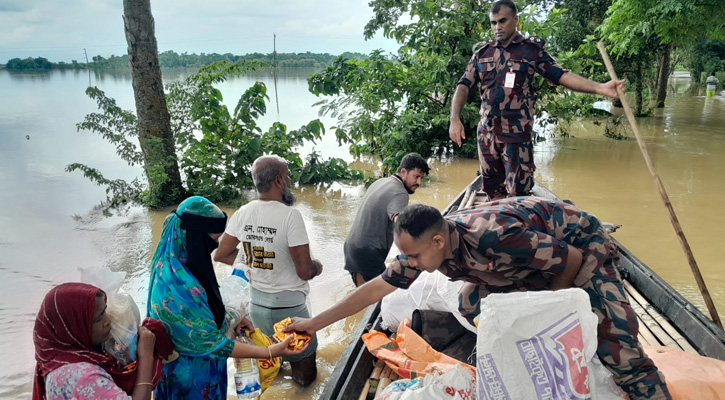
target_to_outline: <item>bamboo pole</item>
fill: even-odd
[[[359,400],[365,400],[367,399],[371,383],[369,378],[365,383],[365,384],[358,399]]]
[[[467,200],[465,208],[467,209],[472,207],[475,203],[476,199],[478,195],[478,191],[473,191],[471,195]]]
[[[662,200],[669,213],[670,219],[674,229],[686,255],[688,262],[707,307],[713,322],[722,329],[723,326],[702,276],[691,249],[683,232],[679,222],[663,184],[656,172],[647,151],[645,144],[640,135],[638,130],[638,126],[626,98],[623,88],[617,87],[617,91],[624,110],[644,158],[647,166],[657,185]],[[618,79],[603,42],[599,42],[598,47],[612,80],[617,81]]]
[[[476,192],[470,187],[472,186],[468,186],[462,198],[460,204],[459,202],[458,210],[460,210],[464,209],[467,203],[470,196]]]

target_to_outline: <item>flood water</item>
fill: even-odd
[[[105,218],[94,206],[104,198],[104,192],[77,173],[64,173],[65,165],[78,161],[100,169],[108,178],[133,178],[141,172],[118,161],[112,146],[93,133],[76,132],[75,126],[85,114],[95,111],[95,104],[83,94],[90,78],[86,72],[14,73],[0,71],[0,262],[0,353],[4,356],[0,376],[0,398],[30,398],[34,362],[32,332],[35,314],[44,295],[53,285],[79,279],[78,267],[103,266],[128,273],[124,289],[133,295],[142,310],[145,306],[149,262],[167,210],[151,212],[135,207]],[[692,302],[704,310],[704,305],[669,219],[635,141],[617,141],[601,137],[601,127],[586,123],[573,123],[568,138],[549,139],[536,145],[537,180],[555,193],[606,221],[624,225],[614,236]],[[639,120],[653,162],[666,188],[720,315],[725,318],[725,263],[718,250],[725,233],[725,215],[719,203],[725,196],[725,99],[684,95],[689,79],[677,79],[672,81],[676,92],[668,99],[667,106],[652,118]],[[298,206],[306,221],[312,252],[326,266],[323,275],[313,280],[310,298],[314,314],[341,300],[353,288],[342,268],[342,244],[365,188],[360,185],[337,183],[320,187],[297,187]],[[283,376],[262,398],[314,399],[319,396],[355,325],[355,317],[332,325],[320,332],[318,383],[304,390],[292,386],[290,376]],[[430,178],[410,200],[444,208],[475,175],[477,160],[433,160]],[[294,73],[279,78],[280,120],[293,129],[317,117],[312,105],[317,99],[307,92],[306,74]],[[133,109],[132,89],[127,74],[91,76],[91,80],[126,109]],[[275,93],[269,76],[237,78],[221,86],[227,103],[233,105],[241,92],[257,79],[267,82],[272,101]],[[331,138],[305,148],[353,161]],[[269,104],[270,113],[259,124],[265,130],[277,117],[274,104]],[[165,80],[177,78],[189,72],[165,71]],[[218,274],[225,275],[225,267],[219,266]],[[333,122],[322,120],[329,129]]]

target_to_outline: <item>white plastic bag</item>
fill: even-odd
[[[243,270],[235,267],[230,276],[225,279],[220,286],[220,292],[226,312],[225,317],[227,324],[226,336],[233,339],[236,335],[234,329],[239,322],[246,316],[250,297],[249,283],[248,274]]]
[[[105,351],[112,355],[125,366],[136,360],[136,347],[138,332],[138,327],[140,323],[140,312],[132,297],[120,288],[127,274],[123,272],[113,272],[107,268],[91,267],[89,268],[79,268],[82,282],[93,285],[104,291],[107,297],[107,306],[106,313],[111,317],[111,337],[103,345]]]
[[[81,282],[95,286],[104,291],[109,299],[119,291],[124,281],[126,274],[125,272],[114,272],[107,268],[97,267],[78,267],[81,277]]]
[[[475,333],[475,328],[465,320],[458,310],[458,293],[463,283],[462,281],[451,281],[444,275],[438,271],[430,273],[424,271],[407,290],[397,290],[382,299],[381,307],[382,328],[395,332],[403,319],[412,319],[412,314],[415,309],[442,311],[450,311],[464,327]]]
[[[374,398],[381,400],[475,400],[475,382],[471,374],[458,365],[441,375],[435,374],[430,374],[420,378],[410,379],[403,379],[393,382],[384,389]]]
[[[597,318],[591,310],[588,294],[580,289],[568,289],[559,291],[523,292],[489,295],[481,303],[477,340],[477,394],[479,400],[498,399],[624,399],[624,394],[613,382],[611,373],[602,366],[595,357],[597,345]]]
[[[124,365],[126,365],[136,360],[136,347],[138,332],[138,327],[140,324],[140,312],[133,298],[127,293],[121,291],[113,296],[109,301],[106,311],[111,318],[111,338],[104,343],[104,348],[108,353],[112,355]]]

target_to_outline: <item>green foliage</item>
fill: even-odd
[[[9,70],[24,70],[51,69],[54,65],[46,59],[42,57],[34,58],[29,57],[25,59],[15,58],[11,59],[7,62],[6,67]]]
[[[690,70],[693,81],[700,82],[702,73],[705,73],[706,76],[713,72],[721,71],[725,71],[725,40],[713,40],[697,40],[685,53],[685,64]]]
[[[312,76],[309,81],[311,92],[319,96],[330,96],[318,103],[321,115],[330,115],[338,119],[335,132],[339,142],[348,144],[353,155],[373,154],[383,161],[383,174],[393,171],[404,154],[414,151],[426,157],[436,153],[455,152],[472,158],[476,153],[476,145],[469,140],[463,148],[452,147],[448,134],[450,102],[458,80],[470,57],[472,45],[488,35],[487,8],[476,2],[461,2],[450,0],[424,1],[377,0],[370,3],[375,15],[366,25],[365,34],[368,39],[381,29],[385,37],[396,39],[401,45],[396,55],[385,55],[381,51],[373,52],[366,60],[348,60],[340,58],[320,73]],[[472,103],[466,106],[462,117],[468,136],[474,136],[480,102],[472,95]]]
[[[267,88],[259,81],[244,92],[231,112],[223,102],[222,94],[214,85],[236,76],[259,69],[262,64],[258,62],[239,63],[219,62],[202,68],[184,80],[171,83],[167,88],[167,99],[180,167],[186,190],[190,193],[203,196],[214,202],[230,201],[238,197],[241,190],[252,187],[250,167],[256,158],[265,154],[276,154],[286,159],[295,178],[302,183],[328,182],[333,179],[358,179],[361,173],[347,170],[347,164],[337,159],[322,161],[316,154],[307,160],[314,166],[305,165],[296,149],[304,143],[320,139],[326,130],[320,120],[314,120],[295,130],[288,130],[285,124],[276,122],[264,133],[256,121],[266,112]],[[132,112],[121,109],[98,88],[89,88],[87,94],[98,102],[100,112],[90,114],[78,126],[78,130],[89,130],[98,133],[115,145],[118,156],[131,165],[140,165],[142,158],[131,139],[138,136],[136,119]],[[106,179],[96,170],[80,164],[68,166],[68,171],[80,170],[95,183],[107,186],[108,202],[113,205],[131,200],[154,206],[152,200],[174,194],[149,193],[148,186],[135,181],[130,184]],[[165,179],[164,160],[153,160],[153,154],[164,154],[153,149],[163,144],[159,142],[145,142],[143,147],[150,150],[152,168],[146,168],[146,180],[161,181]]]
[[[109,207],[117,207],[130,201],[135,202],[142,202],[145,186],[136,178],[130,183],[120,179],[112,180],[106,178],[96,169],[77,163],[73,163],[65,167],[66,172],[81,171],[86,178],[100,186],[105,186],[107,199],[105,204]]]
[[[337,158],[332,158],[328,160],[322,160],[318,152],[312,151],[306,158],[306,164],[300,169],[293,173],[293,178],[301,183],[309,184],[328,183],[340,179],[359,180],[364,178],[363,172],[356,170],[351,170],[348,165],[344,160]]]
[[[616,118],[608,118],[605,125],[605,131],[604,136],[615,140],[633,140],[633,138],[627,135],[626,131],[623,126],[621,122],[621,116]]]
[[[244,55],[209,53],[198,54],[185,52],[180,54],[171,50],[159,53],[159,62],[161,67],[168,68],[180,67],[185,68],[196,68],[222,61],[233,63],[247,63],[252,62],[264,65],[270,69],[274,64],[275,58],[275,53],[251,53]],[[93,56],[90,63],[80,63],[74,60],[70,63],[63,62],[53,63],[42,57],[22,59],[14,58],[8,61],[6,68],[12,70],[39,69],[81,69],[88,68],[96,70],[130,70],[130,65],[127,53],[119,56],[111,55],[107,58],[100,55]],[[332,64],[338,56],[325,53],[276,53],[276,60],[278,68],[299,68],[320,69]],[[351,59],[363,59],[367,56],[361,53],[353,52],[346,52],[339,56]]]
[[[138,151],[131,139],[138,136],[138,132],[136,116],[130,111],[124,110],[118,107],[114,99],[106,97],[105,93],[96,87],[90,87],[86,89],[86,94],[97,103],[100,112],[86,115],[83,122],[77,124],[77,131],[86,130],[97,133],[110,142],[116,147],[116,153],[131,166],[142,164],[143,160],[142,154]]]

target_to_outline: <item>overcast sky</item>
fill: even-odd
[[[223,53],[244,54],[254,52],[271,53],[273,49],[273,33],[277,33],[277,52],[313,52],[339,54],[345,51],[367,52],[380,48],[386,51],[394,51],[397,47],[393,41],[383,38],[381,34],[369,41],[363,39],[363,28],[372,15],[372,11],[365,0],[151,0],[159,51],[170,50],[193,53]],[[126,46],[122,18],[123,0],[0,0],[0,63],[6,63],[10,58],[45,57],[54,62],[61,61],[84,60],[83,48],[87,50],[89,59],[95,55],[109,56],[126,54]]]

